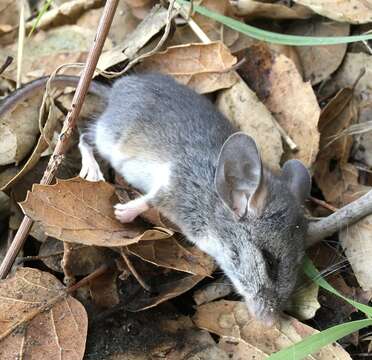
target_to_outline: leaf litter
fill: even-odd
[[[190,358],[215,359],[268,358],[271,353],[283,349],[320,330],[349,320],[356,309],[318,291],[317,285],[301,277],[295,293],[286,310],[298,319],[283,316],[278,326],[268,330],[250,316],[243,302],[230,300],[236,298],[233,287],[221,276],[213,260],[185,240],[177,227],[162,216],[157,209],[151,209],[133,223],[124,225],[117,222],[111,206],[140,196],[139,192],[108,172],[108,182],[90,183],[77,177],[80,159],[76,145],[72,144],[63,163],[64,172],[53,186],[37,185],[70,102],[69,95],[58,91],[58,104],[40,118],[41,93],[20,104],[2,117],[0,123],[0,184],[3,190],[0,203],[0,245],[5,248],[10,233],[19,227],[20,215],[16,202],[35,222],[25,250],[15,272],[0,282],[0,356],[5,359],[17,356],[58,358],[61,350],[66,359],[137,359],[164,358],[171,360]],[[370,72],[371,56],[368,46],[359,46],[357,53],[345,45],[318,47],[296,47],[275,46],[247,38],[241,34],[199,14],[190,14],[194,25],[189,27],[176,9],[172,14],[172,30],[161,50],[145,58],[133,68],[137,72],[162,72],[208,96],[233,124],[254,137],[268,166],[278,169],[285,159],[294,158],[302,160],[314,173],[314,195],[336,207],[341,207],[367,192],[372,184],[371,169],[372,163],[371,132],[368,123],[371,119]],[[372,18],[372,9],[368,2],[304,0],[289,2],[202,0],[201,5],[221,14],[270,30],[295,35],[318,36],[342,36],[366,31]],[[24,40],[21,78],[23,83],[51,73],[60,65],[85,61],[104,2],[74,0],[53,4],[43,16],[31,37]],[[153,0],[127,0],[120,3],[98,66],[101,71],[120,72],[128,62],[154,48],[163,34],[168,15],[161,2]],[[328,254],[334,261],[314,261],[325,273],[332,272],[328,280],[344,295],[366,303],[372,298],[371,245],[371,221],[369,216],[332,237],[327,251],[319,245],[310,250],[314,254]],[[4,1],[0,6],[0,64],[4,63],[7,56],[17,57],[19,9],[13,2]],[[343,340],[342,345],[328,345],[307,359],[347,359],[369,351],[368,342],[361,342],[356,333]],[[57,277],[62,278],[65,260],[73,277],[93,276],[69,296]],[[5,96],[16,87],[17,63],[13,62],[0,76],[0,95]],[[43,2],[35,1],[26,6],[26,31],[30,31]],[[308,203],[312,216],[329,215],[329,209]],[[96,100],[88,96],[86,106],[96,110]],[[80,67],[67,69],[68,74],[80,74]],[[93,324],[87,335],[87,312]],[[64,242],[70,243],[69,252],[64,254]],[[200,40],[203,33],[211,40],[206,43]],[[335,252],[342,252],[342,258],[330,256]],[[105,273],[94,277],[104,267]],[[151,290],[143,289],[141,281]],[[92,117],[91,112],[81,117]]]

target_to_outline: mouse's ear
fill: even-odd
[[[215,178],[215,185],[217,193],[223,201],[238,217],[243,217],[248,211],[256,215],[260,215],[266,203],[267,193],[267,188],[264,183],[263,178],[263,169],[258,149],[254,140],[249,136],[242,132],[238,132],[230,136],[223,145],[219,155]]]
[[[311,176],[308,170],[301,161],[293,159],[285,162],[282,169],[282,176],[285,180],[289,186],[290,190],[302,204],[310,195],[311,185]]]

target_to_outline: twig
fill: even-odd
[[[59,138],[53,153],[40,183],[44,185],[51,183],[58,167],[62,160],[72,134],[86,94],[87,92],[106,38],[112,22],[112,20],[119,0],[108,0],[105,5],[92,46],[89,52],[86,63],[82,73],[71,105],[71,109],[67,115]],[[25,241],[33,222],[29,217],[25,216],[23,219],[11,245],[8,250],[0,267],[0,279],[5,278],[9,272],[17,256]]]
[[[104,274],[110,267],[111,266],[107,264],[103,264],[91,273],[73,285],[67,288],[66,291],[70,294],[75,291],[79,288],[86,285],[87,284],[94,279]]]
[[[152,291],[151,288],[145,281],[141,276],[136,270],[133,265],[126,253],[124,248],[121,248],[120,252],[124,261],[134,277],[135,277],[138,282],[146,291],[150,292]]]
[[[21,86],[22,68],[23,53],[25,37],[25,0],[19,0],[19,24],[18,35],[17,56],[17,67],[16,84],[16,88],[19,88]]]
[[[13,62],[14,58],[10,56],[7,56],[7,57],[4,62],[0,67],[0,73],[1,75],[12,62]]]
[[[334,213],[316,222],[310,222],[307,237],[307,245],[311,246],[328,236],[356,222],[366,216],[372,214],[372,190],[363,196],[338,210]]]
[[[316,204],[321,206],[333,212],[335,212],[339,209],[324,201],[310,196],[310,198],[309,199]]]

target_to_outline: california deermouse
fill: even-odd
[[[128,203],[116,205],[115,214],[120,221],[129,222],[150,206],[155,206],[181,229],[188,239],[214,258],[244,298],[251,313],[266,323],[271,324],[290,296],[294,288],[299,266],[303,258],[307,225],[303,212],[303,203],[310,191],[311,181],[310,175],[302,163],[296,160],[287,161],[280,173],[274,173],[262,165],[257,147],[253,139],[244,133],[238,132],[208,100],[186,87],[175,82],[171,77],[159,74],[128,75],[116,81],[111,88],[100,86],[99,91],[107,100],[107,105],[102,114],[90,129],[88,135],[101,155],[131,184],[144,192],[144,196]],[[90,177],[100,177],[99,169],[95,166],[92,151],[82,138],[83,175]]]

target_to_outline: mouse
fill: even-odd
[[[91,83],[90,91],[104,98],[105,106],[102,112],[80,136],[79,148],[82,154],[82,165],[81,176],[91,181],[104,180],[94,156],[95,150],[132,186],[142,191],[143,196],[124,204],[119,203],[114,206],[115,217],[123,223],[132,222],[139,214],[155,206],[166,217],[179,227],[188,240],[214,259],[244,300],[251,315],[269,327],[275,324],[293,291],[305,251],[305,240],[308,223],[304,214],[304,204],[311,191],[311,175],[302,162],[293,159],[285,162],[280,170],[272,170],[262,162],[258,146],[253,138],[235,128],[210,100],[174,80],[171,76],[155,73],[128,75],[116,80],[112,86],[103,85],[95,81]],[[0,115],[13,104],[45,84],[46,79],[39,79],[19,90],[0,106]],[[77,83],[77,78],[61,76],[53,80],[57,86],[73,82]]]

